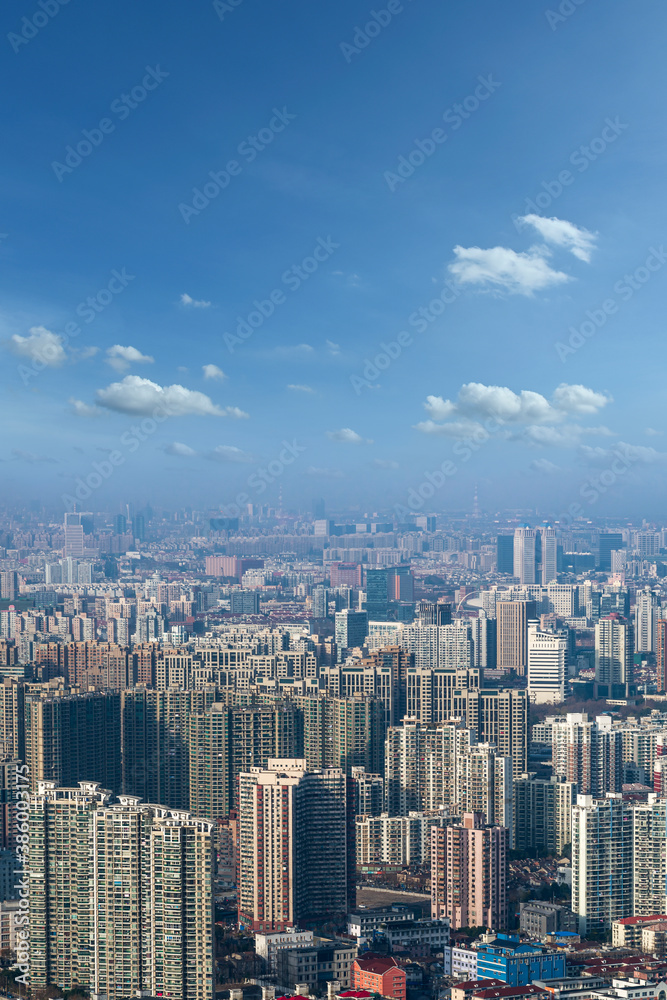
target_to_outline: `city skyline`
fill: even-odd
[[[660,294],[665,284],[661,191],[664,145],[653,124],[664,108],[659,86],[665,13],[654,1],[628,15],[620,3],[503,11],[488,1],[441,11],[398,2],[371,11],[347,0],[326,11],[257,11],[249,4],[204,3],[185,22],[153,4],[138,10],[123,1],[114,17],[53,2],[55,14],[6,4],[4,82],[23,95],[19,107],[6,109],[6,201],[0,245],[5,284],[0,321],[3,415],[9,433],[0,454],[7,499],[65,505],[80,480],[101,476],[85,509],[115,509],[120,501],[226,506],[239,496],[292,509],[306,496],[322,494],[332,507],[408,507],[411,495],[423,496],[423,513],[466,508],[477,486],[482,507],[537,507],[553,520],[577,504],[583,517],[630,515],[659,516],[655,494],[667,457],[662,435],[660,366],[647,363],[662,348]]]

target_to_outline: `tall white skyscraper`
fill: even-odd
[[[567,671],[567,638],[563,633],[550,631],[540,628],[537,622],[531,622],[528,626],[528,690],[531,701],[536,704],[544,703],[559,704],[565,700],[565,679]]]
[[[516,528],[514,534],[514,574],[521,584],[534,584],[538,582],[536,578],[536,553],[537,534],[536,530],[531,528],[527,525],[523,525]]]

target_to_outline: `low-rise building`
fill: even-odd
[[[276,975],[281,984],[307,984],[309,988],[317,992],[322,984],[337,980],[343,988],[354,985],[351,980],[351,967],[356,957],[357,947],[353,942],[342,939],[330,939],[313,936],[312,943],[290,948],[282,948],[276,952]]]
[[[380,930],[388,941],[392,950],[398,947],[410,947],[417,944],[430,946],[433,951],[449,951],[450,931],[449,919],[424,919],[393,922],[386,925],[381,925]]]
[[[351,976],[353,989],[367,989],[394,1000],[406,1000],[406,972],[398,966],[397,961],[389,956],[368,953],[356,959],[352,964]]]
[[[538,901],[532,901],[520,904],[520,928],[522,932],[536,939],[541,939],[558,931],[576,931],[578,927],[578,920],[574,913],[566,907],[551,903]]]
[[[347,918],[347,933],[357,938],[365,937],[380,929],[380,927],[416,919],[418,915],[417,909],[400,904],[396,904],[392,906],[373,909],[361,909],[349,914]]]
[[[612,923],[612,941],[613,947],[642,948],[642,933],[644,928],[657,922],[667,920],[667,915],[661,914],[633,916],[620,919]]]
[[[463,980],[467,982],[477,982],[477,950],[460,946],[451,948],[451,977]]]
[[[492,942],[480,945],[477,950],[477,974],[479,978],[494,978],[502,980],[507,985],[515,986],[528,984],[537,979],[545,979],[563,977],[566,971],[566,959],[563,953],[520,942],[519,938],[500,933]]]
[[[255,953],[266,960],[268,972],[275,974],[277,970],[277,957],[281,951],[286,950],[312,947],[314,935],[312,930],[301,930],[291,926],[283,932],[263,933],[256,932],[255,937]]]
[[[451,1000],[471,1000],[471,997],[478,991],[501,987],[505,985],[502,981],[494,979],[484,979],[480,980],[474,979],[457,983],[456,985],[451,987]]]

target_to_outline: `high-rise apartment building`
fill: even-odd
[[[621,732],[613,727],[611,715],[598,716],[594,722],[584,713],[569,713],[565,716],[553,718],[551,730],[553,773],[576,786],[578,793],[583,795],[602,796],[609,792],[620,792],[623,784],[623,737]]]
[[[555,777],[550,780],[537,779],[536,774],[531,772],[513,780],[513,795],[514,849],[545,854],[562,854],[566,846],[571,843],[571,809],[576,796],[576,785]]]
[[[477,743],[458,755],[456,762],[456,803],[461,812],[483,814],[487,825],[507,827],[511,832],[513,828],[513,767],[511,758],[498,756],[494,745]],[[513,846],[511,834],[509,846]]]
[[[476,733],[453,722],[434,725],[424,724],[412,719],[405,719],[402,725],[388,729],[385,750],[385,784],[386,804],[385,811],[391,815],[405,815],[410,811],[434,810],[457,803],[457,760],[477,742]]]
[[[634,804],[632,808],[633,850],[633,879],[632,916],[665,914],[667,904],[667,847],[666,843],[667,823],[667,799],[649,794],[647,802]]]
[[[649,587],[637,592],[636,599],[634,631],[635,637],[635,651],[642,653],[655,653],[657,648],[657,626],[660,614],[660,607],[657,595]]]
[[[352,772],[354,800],[354,810],[355,816],[378,816],[384,811],[384,777],[380,774],[369,773],[362,767],[353,767]]]
[[[18,597],[19,589],[18,573],[15,571],[8,571],[0,573],[0,598],[4,599],[13,600]]]
[[[583,935],[609,931],[614,920],[633,915],[633,842],[632,805],[623,801],[621,793],[608,793],[603,799],[588,795],[579,795],[572,810],[572,909],[579,919],[579,933]]]
[[[595,680],[596,696],[600,698],[624,698],[628,696],[633,682],[634,656],[634,629],[631,623],[615,612],[597,621],[595,628]]]
[[[80,782],[79,787],[65,788],[49,781],[39,782],[29,815],[30,989],[83,987],[88,993],[114,1000],[140,995],[172,997],[177,1000],[212,1000],[214,993],[214,955],[212,879],[212,823],[126,796],[117,799],[93,782]]]
[[[656,652],[657,674],[657,688],[658,692],[663,692],[667,690],[667,620],[663,619],[659,619],[656,628]]]
[[[506,928],[507,912],[506,872],[509,831],[506,827],[486,826],[484,814],[465,813],[460,824],[443,827],[431,827],[431,913],[433,918],[449,918],[452,928],[482,926],[495,930]]]
[[[42,692],[29,694],[25,700],[25,761],[30,770],[31,790],[35,792],[40,781],[49,781],[68,786],[75,786],[81,780],[96,781],[117,792],[121,790],[120,717],[120,696],[118,692],[98,691],[83,694],[51,693],[46,689]]]
[[[494,744],[500,757],[512,757],[514,778],[527,771],[528,751],[528,723],[529,701],[526,690],[480,688],[472,690],[455,689],[453,693],[453,717],[461,720],[461,725],[475,730],[479,742]]]
[[[266,769],[254,768],[240,776],[239,841],[239,923],[259,932],[278,931],[305,923],[317,924],[343,916],[354,907],[356,870],[354,836],[353,792],[342,769],[325,769],[309,773],[304,759],[270,760]]]

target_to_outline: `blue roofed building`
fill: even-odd
[[[557,979],[566,975],[566,956],[561,952],[546,949],[539,946],[520,942],[518,937],[499,933],[496,938],[490,943],[480,945],[477,950],[477,979],[497,979],[511,986],[516,986],[528,984],[537,979]]]

